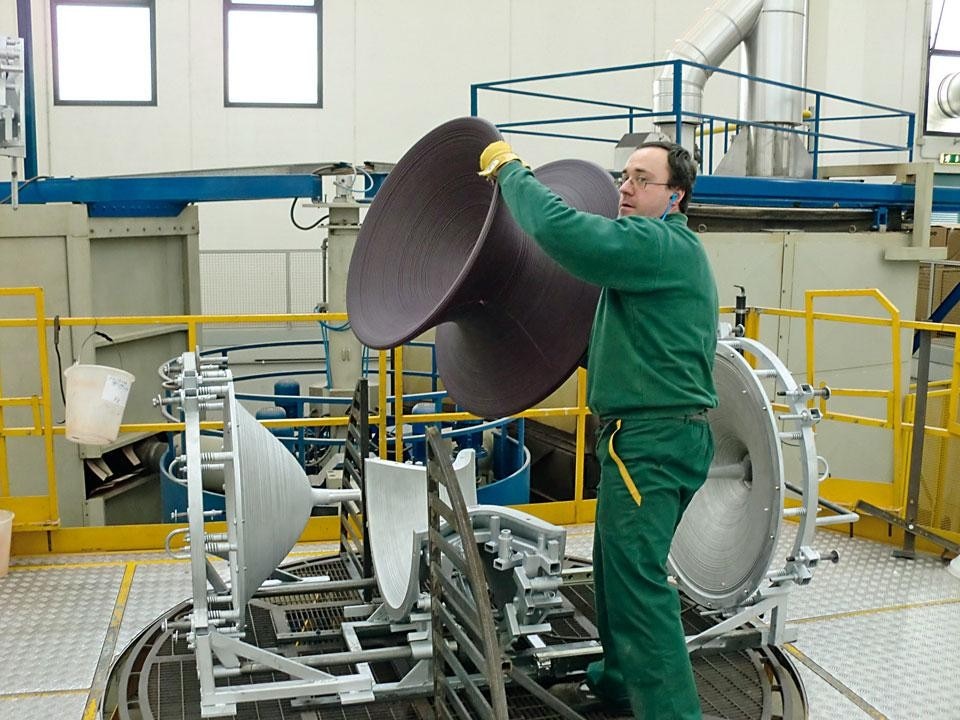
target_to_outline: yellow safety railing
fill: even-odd
[[[50,390],[50,376],[47,361],[47,341],[43,289],[36,287],[0,288],[0,298],[11,297],[33,297],[35,316],[19,326],[36,328],[40,394],[26,397],[4,397],[2,381],[2,368],[0,368],[0,507],[13,511],[18,525],[23,528],[42,529],[58,527],[59,521],[56,475],[54,458],[53,433],[54,426]],[[41,436],[43,440],[47,486],[47,495],[10,497],[10,485],[7,469],[8,461],[7,438],[17,436]],[[30,406],[34,423],[31,427],[6,429],[4,421],[4,407]]]
[[[957,420],[958,396],[960,392],[960,326],[903,319],[897,307],[878,289],[807,290],[802,311],[778,308],[749,307],[744,329],[749,337],[760,338],[761,318],[765,316],[787,318],[802,321],[804,327],[805,381],[815,387],[824,385],[817,367],[817,326],[823,322],[889,328],[888,358],[890,366],[889,388],[859,388],[830,385],[831,397],[817,400],[824,422],[847,423],[890,430],[892,447],[891,468],[892,482],[875,482],[869,478],[834,477],[821,485],[821,494],[826,498],[851,507],[859,500],[865,500],[894,514],[901,514],[906,506],[916,398],[911,387],[903,387],[903,345],[918,329],[939,334],[941,342],[951,344],[953,360],[950,379],[931,384],[928,396],[936,408],[936,419],[929,412],[923,428],[925,438],[941,442],[939,459],[924,450],[924,492],[933,505],[927,522],[937,533],[960,543],[960,482],[951,467],[960,467],[960,424]],[[877,304],[880,315],[872,316],[816,311],[817,301],[828,299],[872,299]],[[843,398],[873,398],[881,401],[885,410],[882,415],[874,416],[832,410],[830,406]],[[884,536],[889,529],[884,526],[877,539],[890,540]],[[948,517],[944,509],[953,508],[953,517]],[[950,503],[944,500],[950,494]]]
[[[824,419],[872,426],[892,430],[893,460],[902,457],[902,418],[903,396],[901,384],[901,321],[899,309],[878,289],[850,289],[846,290],[810,290],[805,293],[806,359],[806,377],[809,384],[816,385],[815,348],[815,320],[842,323],[854,323],[861,325],[890,326],[891,390],[831,387],[831,396],[836,397],[870,397],[886,399],[886,417],[878,418],[829,411],[827,398],[820,398],[820,409]],[[853,298],[868,297],[874,299],[889,317],[850,316],[846,314],[814,312],[814,304],[817,298]],[[901,497],[905,489],[904,476],[894,464],[893,489],[894,497]]]
[[[891,372],[889,388],[855,388],[831,386],[832,397],[818,400],[825,423],[850,423],[883,429],[892,433],[892,483],[871,482],[868,478],[833,478],[822,486],[824,497],[851,506],[860,498],[894,511],[903,509],[913,427],[912,396],[901,380],[903,334],[919,329],[943,333],[953,337],[953,364],[949,384],[933,393],[942,407],[939,425],[928,425],[923,429],[930,437],[953,441],[960,441],[960,422],[956,419],[960,389],[960,347],[955,340],[960,326],[903,320],[896,306],[878,289],[807,290],[803,310],[760,307],[748,307],[744,323],[746,336],[760,339],[763,317],[780,317],[802,322],[805,331],[806,383],[818,385],[816,330],[821,323],[842,323],[889,328]],[[43,291],[39,288],[0,288],[0,296],[26,296],[34,299],[35,317],[0,318],[0,339],[4,328],[35,328],[37,337],[39,393],[25,397],[5,397],[0,375],[0,506],[16,512],[16,531],[45,530],[58,533],[57,489],[53,438],[65,430],[53,421],[47,335],[55,320],[44,316]],[[569,500],[527,505],[522,508],[549,521],[561,524],[592,521],[597,501],[584,498],[585,461],[587,437],[586,370],[580,369],[575,373],[576,399],[570,406],[531,408],[515,416],[524,418],[575,417],[574,497]],[[188,346],[196,350],[199,327],[218,324],[343,322],[348,318],[344,313],[172,316],[59,317],[60,326],[175,325],[186,327]],[[378,413],[368,421],[379,426],[379,456],[402,458],[403,438],[398,432],[391,447],[387,430],[389,389],[394,394],[392,422],[399,428],[411,417],[404,414],[404,348],[394,349],[391,369],[389,353],[378,353]],[[7,439],[27,436],[42,437],[47,475],[47,495],[27,497],[12,496],[7,464]],[[826,299],[873,298],[881,314],[868,316],[816,311],[816,304]],[[841,398],[875,398],[883,402],[884,413],[877,417],[833,410],[830,406]],[[266,427],[318,427],[346,425],[346,417],[263,420]],[[121,424],[121,433],[176,432],[183,429],[182,423],[158,422]],[[5,407],[30,407],[33,425],[7,427],[3,412]],[[464,411],[416,415],[416,423],[461,421],[479,418]],[[150,532],[138,528],[138,536],[162,538],[171,526],[163,524]],[[110,547],[102,528],[95,541],[102,547]],[[203,429],[217,429],[218,422],[203,422]],[[733,307],[721,307],[721,314],[733,314]],[[944,470],[938,468],[938,481],[942,486]],[[79,542],[68,547],[88,547],[89,543]],[[392,368],[392,387],[387,379]]]
[[[56,530],[60,523],[57,503],[55,461],[53,437],[65,434],[65,427],[53,422],[50,374],[47,362],[47,331],[57,322],[63,327],[83,326],[98,327],[133,325],[186,326],[188,347],[196,350],[199,327],[220,324],[345,322],[346,313],[307,313],[303,314],[115,316],[47,318],[44,313],[42,288],[0,288],[0,296],[30,295],[35,298],[35,318],[0,318],[0,333],[5,328],[36,328],[39,357],[40,393],[29,397],[5,397],[0,383],[0,506],[15,513],[14,531]],[[586,522],[594,518],[595,500],[583,500],[585,419],[589,412],[586,403],[586,374],[582,369],[577,372],[577,404],[573,406],[532,408],[516,415],[524,418],[575,417],[578,446],[575,463],[576,497],[569,501],[523,506],[556,523]],[[34,497],[14,496],[10,494],[7,439],[25,436],[43,436],[48,477],[48,495]],[[378,357],[378,414],[369,418],[370,424],[379,426],[379,455],[385,458],[391,456],[387,429],[390,362],[389,352],[381,351]],[[393,405],[392,423],[401,428],[408,417],[404,413],[404,349],[400,347],[393,349]],[[347,417],[262,420],[262,425],[271,428],[342,426],[347,424]],[[154,423],[125,423],[120,426],[120,433],[179,432],[185,428],[183,423],[163,421]],[[33,425],[7,426],[2,413],[3,406],[24,406],[34,407]],[[481,420],[466,411],[415,415],[417,423]],[[392,450],[395,460],[403,457],[403,435],[397,432]],[[151,533],[138,526],[137,535],[161,537],[172,526],[164,525]],[[202,430],[222,429],[222,423],[215,421],[201,422]],[[98,533],[96,542],[103,546],[105,542],[103,533]]]

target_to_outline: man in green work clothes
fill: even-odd
[[[704,249],[685,216],[697,170],[688,150],[669,142],[646,142],[630,156],[620,181],[619,217],[614,220],[574,210],[538,181],[505,141],[487,146],[480,159],[481,175],[499,182],[501,194],[516,221],[557,262],[575,276],[602,287],[589,346],[588,404],[600,423],[596,449],[601,468],[593,552],[597,623],[605,657],[587,669],[587,683],[553,687],[554,694],[585,710],[591,704],[614,710],[630,708],[637,719],[652,720],[701,718],[699,702],[680,619],[678,594],[667,580],[666,561],[671,542],[684,510],[705,479],[715,448],[705,412],[718,404],[712,376],[719,306],[715,283]]]

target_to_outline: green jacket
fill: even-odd
[[[662,220],[643,217],[624,217],[613,220],[573,209],[535,178],[532,172],[518,163],[510,163],[500,171],[498,180],[502,196],[516,221],[555,261],[576,277],[602,288],[590,340],[587,400],[592,411],[603,419],[673,417],[691,414],[718,405],[712,376],[718,319],[718,296],[710,265],[697,235],[688,228],[686,215],[675,213]]]

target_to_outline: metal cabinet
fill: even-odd
[[[86,205],[51,204],[47,205],[0,206],[0,287],[38,286],[44,288],[46,317],[156,316],[198,314],[200,307],[198,215],[196,207],[187,207],[175,218],[89,218]],[[75,361],[120,367],[136,375],[124,416],[124,422],[156,422],[159,418],[150,401],[158,391],[157,366],[187,349],[186,326],[166,324],[99,326],[95,328],[111,337],[111,341],[92,334],[93,326],[63,328],[61,333],[47,327],[48,362],[55,423],[64,419],[58,374],[57,348],[64,368]],[[55,446],[56,468],[61,525],[76,526],[110,515],[101,511],[88,513],[85,462],[144,439],[142,435],[122,435],[112,447],[78,446],[57,435]],[[37,335],[34,328],[0,328],[0,379],[4,396],[27,396],[41,393]],[[7,438],[10,495],[43,495],[47,493],[42,441],[39,437]],[[0,297],[0,314],[4,317],[34,317],[33,300],[23,297]],[[29,408],[6,408],[3,424],[8,427],[33,425]]]

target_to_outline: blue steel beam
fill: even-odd
[[[321,177],[311,174],[283,174],[279,175],[215,175],[168,177],[89,178],[85,179],[63,178],[43,179],[20,186],[19,199],[20,204],[32,204],[66,202],[88,204],[90,216],[140,216],[145,215],[176,216],[187,204],[199,202],[292,198],[296,197],[317,198],[322,196]],[[0,202],[9,202],[10,183],[0,183]]]
[[[148,177],[38,180],[21,186],[19,197],[22,204],[66,202],[88,204],[90,214],[103,216],[176,215],[187,204],[199,202],[321,197],[321,178],[312,174],[284,174],[280,175],[219,175],[152,178]],[[913,205],[914,186],[906,184],[884,184],[831,180],[805,180],[705,175],[698,178],[692,198],[697,203],[754,207],[849,208],[907,208]],[[960,212],[960,188],[936,187],[933,194],[933,210],[939,212]],[[10,194],[10,183],[0,183],[0,202]]]
[[[763,207],[835,208],[869,208],[888,207],[907,208],[913,206],[914,186],[907,184],[884,184],[831,180],[807,180],[704,175],[697,179],[691,201],[708,204]],[[933,193],[933,210],[939,212],[960,212],[960,188],[935,187]]]

